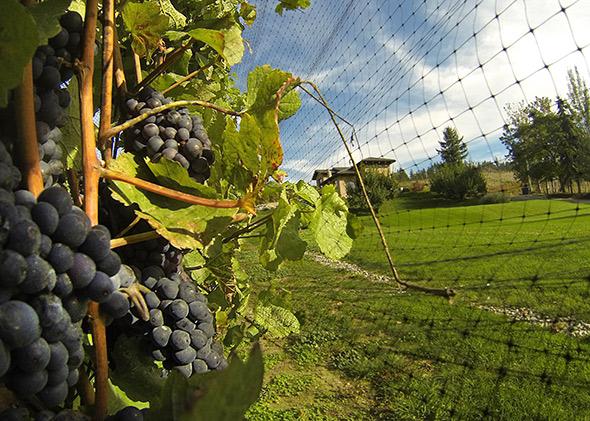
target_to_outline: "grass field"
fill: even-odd
[[[569,316],[588,322],[590,206],[560,201],[529,201],[493,205],[451,204],[423,195],[408,195],[384,206],[379,211],[402,276],[426,285],[454,287],[458,294],[452,304],[441,298],[410,292],[400,293],[392,284],[369,281],[358,275],[322,265],[311,258],[285,265],[274,279],[256,265],[246,265],[257,289],[271,291],[278,303],[292,308],[302,323],[301,333],[284,340],[264,339],[266,376],[263,394],[247,415],[250,420],[347,419],[509,419],[590,419],[590,341],[475,308],[477,304],[526,307],[543,314]],[[347,259],[369,270],[386,273],[386,266],[374,231],[368,224]],[[243,260],[254,259],[253,253],[246,252]]]

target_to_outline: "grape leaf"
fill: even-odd
[[[321,197],[316,188],[315,188],[309,184],[302,180],[301,180],[294,186],[294,190],[297,196],[304,200],[310,204],[315,205]]]
[[[225,370],[206,373],[186,379],[179,373],[173,372],[167,382],[162,394],[161,405],[151,409],[148,413],[147,420],[196,421],[204,420],[227,421],[232,421],[244,419],[244,414],[250,406],[258,399],[262,386],[264,368],[260,346],[256,344],[250,353],[247,361],[243,362],[235,356],[231,361],[229,365]]]
[[[127,394],[121,389],[115,385],[109,380],[108,385],[108,397],[109,395],[108,404],[108,413],[112,414],[117,412],[122,409],[128,406],[133,406],[139,409],[146,408],[150,407],[148,402],[135,401],[129,398]]]
[[[129,1],[124,4],[122,11],[122,15],[125,26],[132,36],[132,45],[133,51],[141,57],[148,55],[157,47],[161,38],[169,26],[169,18],[165,15],[161,13],[160,7],[155,1],[149,1],[141,3]]]
[[[173,5],[170,0],[158,0],[161,10],[165,15],[169,17],[172,22],[173,26],[177,29],[181,29],[185,27],[187,23],[187,19],[186,16],[179,12]]]
[[[69,81],[68,88],[71,99],[70,105],[66,110],[67,114],[65,126],[61,129],[63,136],[60,143],[63,152],[62,160],[66,168],[72,168],[78,170],[82,170],[81,153],[81,141],[80,118],[80,108],[78,90],[78,80],[74,77]]]
[[[140,210],[136,211],[137,215],[144,219],[161,235],[169,241],[176,247],[193,249],[200,248],[220,230],[225,228],[231,219],[237,212],[238,208],[226,209],[220,209],[197,205],[191,205],[141,190],[129,184],[116,181],[112,185],[113,197],[128,206],[134,203],[138,205]],[[115,160],[111,160],[111,169],[148,181],[155,182],[154,175],[147,164],[140,159],[135,159],[132,154],[124,153]],[[161,176],[162,166],[157,166],[155,171]],[[170,180],[176,182],[179,180]]]
[[[224,55],[229,66],[232,66],[241,62],[244,54],[244,43],[242,37],[242,30],[239,26],[235,25],[230,28],[223,30],[224,35],[225,39],[224,48]]]
[[[283,10],[290,10],[305,9],[310,6],[311,2],[310,0],[279,0],[279,4],[276,6],[275,11],[280,15],[282,15]]]
[[[254,316],[255,323],[266,330],[267,334],[275,338],[282,338],[294,333],[299,333],[300,329],[300,323],[293,313],[286,309],[272,304],[264,304],[258,303],[255,309]]]
[[[162,159],[158,162],[152,162],[146,158],[146,163],[151,171],[157,179],[159,184],[176,190],[206,198],[212,198],[216,197],[216,193],[214,189],[198,182],[189,176],[188,171],[178,163],[167,159]]]
[[[160,397],[161,391],[166,382],[165,373],[162,369],[157,367],[154,363],[153,359],[145,353],[145,344],[140,337],[129,337],[121,334],[116,340],[114,349],[110,356],[113,362],[114,369],[110,370],[110,378],[113,384],[121,388],[125,393],[127,397],[135,401],[148,402],[155,404]]]
[[[242,1],[240,4],[240,8],[239,12],[240,16],[248,26],[251,26],[254,22],[257,16],[256,6],[251,4],[246,1]]]
[[[72,0],[47,0],[40,3],[34,4],[29,8],[29,11],[37,23],[38,34],[39,34],[38,44],[41,45],[47,44],[48,39],[56,35],[61,31],[61,27],[59,23],[59,19],[69,7]]]
[[[273,211],[271,220],[266,224],[266,231],[260,242],[260,262],[268,270],[276,271],[281,263],[285,260],[300,260],[304,255],[307,243],[299,237],[299,213],[296,206],[289,203],[285,192],[283,191],[279,200],[277,208]]]
[[[348,222],[348,210],[344,201],[336,191],[334,185],[326,185],[322,190],[322,196],[316,204],[316,208],[311,217],[309,228],[312,232],[315,240],[323,253],[330,258],[335,259],[339,259],[343,257],[350,251],[353,241],[347,232]]]
[[[211,47],[231,66],[240,62],[244,52],[244,47],[241,35],[241,28],[235,25],[230,28],[222,30],[218,30],[202,28],[197,28],[188,32],[189,35],[196,40],[203,42]]]
[[[5,64],[0,67],[0,107],[5,107],[8,103],[8,91],[16,87],[21,83],[24,67],[30,60],[34,53],[39,41],[39,32],[35,21],[27,9],[18,0],[2,0],[0,3],[0,56]]]
[[[284,120],[289,118],[297,112],[301,106],[301,100],[299,94],[296,90],[291,90],[285,95],[281,99],[279,106],[279,120]]]

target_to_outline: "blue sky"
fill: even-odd
[[[252,52],[246,53],[242,64],[235,67],[240,86],[244,89],[247,73],[256,66],[266,64],[289,71],[302,78],[316,82],[334,109],[355,127],[358,141],[354,142],[354,159],[372,156],[397,159],[396,167],[408,170],[422,168],[438,159],[436,149],[446,126],[454,126],[465,138],[473,161],[503,159],[506,152],[499,140],[505,117],[504,105],[533,99],[537,96],[566,95],[566,70],[577,66],[581,74],[590,82],[590,8],[587,0],[413,0],[312,0],[312,6],[304,11],[287,12],[281,17],[274,13],[275,0],[253,0],[258,9],[258,20],[243,34]],[[310,179],[314,169],[349,165],[349,160],[326,112],[313,100],[302,94],[303,105],[299,113],[281,124],[281,135],[285,153],[284,167],[291,180]],[[351,137],[351,129],[343,124],[347,136]]]

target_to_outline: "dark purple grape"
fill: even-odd
[[[159,326],[154,328],[151,332],[151,338],[154,343],[157,347],[163,348],[167,345],[171,335],[172,335],[172,330],[167,326]]]
[[[60,24],[70,32],[81,32],[83,28],[83,21],[81,16],[77,12],[71,11],[67,11],[60,19]]]
[[[180,320],[187,317],[189,313],[189,307],[187,303],[180,299],[175,299],[166,309],[166,314],[174,320]]]
[[[177,363],[181,365],[190,364],[195,360],[197,352],[190,346],[174,353],[174,358]]]
[[[144,126],[142,130],[142,134],[143,138],[147,140],[159,134],[159,129],[157,125],[152,123],[149,123]]]
[[[46,64],[43,69],[39,77],[36,82],[40,86],[46,89],[52,89],[58,86],[61,81],[61,75],[59,71],[56,67],[49,65]],[[46,100],[41,95],[42,101]],[[57,99],[56,103],[59,105],[59,101]]]
[[[163,326],[164,324],[164,317],[162,311],[158,309],[151,309],[149,313],[150,313],[149,323],[154,327]]]
[[[0,287],[5,288],[9,288],[14,287],[21,283],[25,279],[27,271],[27,261],[21,254],[15,251],[7,249],[0,252]]]
[[[204,373],[208,371],[208,366],[206,362],[204,360],[200,359],[195,359],[192,364],[194,373],[200,374]]]
[[[64,365],[54,370],[48,370],[48,380],[47,385],[52,386],[66,381],[69,375],[70,371],[68,365]]]
[[[73,204],[72,200],[69,194],[66,190],[59,186],[54,186],[44,190],[39,196],[38,201],[41,202],[46,202],[52,204],[57,211],[60,216],[70,212],[72,208]]]
[[[60,342],[49,343],[50,353],[50,358],[46,368],[49,370],[56,370],[61,367],[66,365],[69,358],[68,352],[65,346]]]
[[[121,265],[121,260],[118,254],[114,251],[110,251],[106,258],[101,260],[96,263],[96,268],[110,276],[115,276],[119,272]]]
[[[33,308],[28,304],[21,301],[14,300],[0,304],[0,339],[11,348],[20,348],[29,345],[40,337],[41,333],[41,329],[39,317]]]
[[[116,319],[123,317],[130,309],[130,304],[128,299],[126,295],[119,291],[114,291],[109,297],[108,299],[101,303],[100,309],[105,312],[109,315]]]
[[[108,299],[109,297],[115,290],[113,283],[108,275],[100,271],[96,271],[95,275],[91,282],[84,290],[84,294],[92,300],[96,302],[101,303]]]
[[[15,224],[10,230],[7,247],[25,256],[28,256],[39,252],[41,240],[41,233],[36,224],[29,220],[22,220]]]
[[[174,366],[174,369],[181,373],[181,374],[187,378],[189,378],[192,374],[192,364],[186,364],[188,365]]]
[[[88,234],[83,244],[80,246],[79,250],[89,256],[95,261],[99,261],[107,257],[110,252],[110,245],[111,237],[107,228],[103,226],[94,226]]]
[[[183,168],[187,169],[190,167],[190,163],[189,162],[184,156],[179,153],[177,153],[173,160],[179,163],[180,163]]]
[[[147,305],[149,309],[155,309],[159,307],[160,303],[160,301],[156,294],[152,292],[148,292],[144,297],[145,300]]]
[[[189,333],[185,331],[181,330],[174,330],[170,337],[170,344],[173,349],[177,351],[185,349],[191,344],[191,339]]]
[[[7,379],[7,386],[16,393],[23,396],[29,396],[42,390],[47,385],[48,374],[46,370],[42,370],[29,373],[13,370],[9,375]]]
[[[50,264],[38,255],[30,255],[27,259],[27,273],[23,282],[18,286],[21,291],[26,294],[35,294],[45,289],[52,290],[56,282],[56,275],[55,271]]]
[[[18,190],[14,193],[15,201],[15,205],[21,205],[31,209],[37,202],[33,194],[27,190]],[[38,122],[44,124],[46,123]]]
[[[71,268],[69,269],[68,274],[75,289],[80,289],[86,287],[93,279],[96,273],[96,265],[92,259],[86,255],[81,253],[74,253],[74,262]]]
[[[37,396],[43,404],[47,407],[52,408],[56,407],[60,405],[64,402],[67,397],[69,388],[67,382],[63,382],[52,386],[47,385],[44,389],[37,393]]]
[[[49,345],[43,338],[39,338],[25,347],[15,349],[12,354],[12,361],[18,368],[24,372],[33,372],[42,370],[46,368],[50,360],[51,354]]]
[[[191,342],[192,346],[197,349],[201,349],[202,348],[207,344],[208,340],[208,338],[206,334],[202,331],[198,329],[195,330],[190,332]]]
[[[63,273],[68,271],[73,266],[74,262],[74,253],[70,247],[64,244],[60,243],[54,243],[49,254],[47,259],[57,273]]]
[[[56,285],[52,291],[56,295],[62,299],[69,295],[73,292],[73,286],[67,273],[61,273],[57,275]]]
[[[57,211],[50,203],[44,202],[40,202],[32,207],[31,212],[31,216],[33,220],[38,226],[42,234],[50,235],[54,233],[58,225],[59,221],[59,215]],[[46,143],[44,146],[48,144]]]
[[[176,136],[176,140],[179,142],[187,142],[190,137],[190,131],[185,128],[179,128],[177,131]]]
[[[63,48],[67,45],[69,38],[69,34],[67,29],[63,28],[62,28],[60,32],[56,35],[53,37],[49,39],[49,44],[55,49]]]

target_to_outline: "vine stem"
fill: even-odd
[[[199,68],[185,76],[161,92],[164,95],[177,87],[195,77],[200,73],[210,67],[213,66],[213,62]]]
[[[150,231],[146,232],[113,239],[111,241],[111,249],[122,247],[127,245],[134,244],[155,239],[161,236],[155,231]]]
[[[26,180],[27,187],[36,197],[40,194],[44,186],[43,179],[40,167],[39,148],[37,138],[34,105],[32,67],[31,60],[25,67],[22,83],[16,90],[16,101],[17,125],[19,136],[21,140],[18,144],[20,162],[22,171]]]
[[[180,47],[175,50],[167,56],[163,63],[158,66],[139,83],[137,85],[131,94],[135,95],[143,88],[151,83],[161,74],[166,70],[179,59],[182,55],[193,43],[193,38],[187,42],[187,43]]]
[[[82,60],[78,75],[80,82],[80,109],[83,165],[84,183],[84,209],[93,226],[98,222],[98,194],[99,168],[96,153],[96,141],[94,132],[93,113],[94,115],[93,97],[94,50],[96,35],[98,0],[87,0],[86,8],[83,39]],[[88,311],[92,329],[92,334],[95,353],[96,369],[95,387],[96,391],[94,419],[100,421],[104,419],[107,413],[108,373],[108,364],[105,326],[99,312],[99,305],[95,302],[90,302]]]
[[[101,135],[111,127],[113,96],[114,50],[114,42],[115,38],[114,29],[115,8],[114,4],[114,0],[103,0],[103,62],[103,69],[101,106],[99,130],[99,148],[103,153],[106,162],[110,161],[112,153],[109,138]]]
[[[122,58],[120,46],[118,40],[118,36],[116,26],[113,26],[114,34],[114,59],[115,71],[114,69],[115,82],[122,99],[127,92],[127,86],[123,63]]]
[[[244,208],[249,209],[247,201],[242,199],[238,200],[220,200],[204,198],[161,186],[138,178],[132,177],[120,172],[109,169],[104,168],[100,169],[102,177],[110,180],[119,181],[136,186],[141,189],[163,196],[167,197],[190,204],[216,208]]]
[[[341,129],[336,120],[337,115],[332,109],[327,102],[316,85],[308,80],[301,83],[311,86],[318,96],[320,104],[327,110],[351,161],[364,198],[366,202],[379,235],[390,269],[397,284],[403,286],[408,289],[412,289],[434,295],[445,297],[449,299],[456,295],[455,291],[449,288],[432,288],[414,284],[402,280],[395,265],[386,239],[378,217],[369,199],[364,181],[359,169],[353,157],[352,152]],[[300,86],[303,91],[310,94],[304,87]]]
[[[241,116],[243,113],[226,109],[217,105],[205,101],[197,100],[180,100],[154,108],[149,111],[116,126],[114,126],[104,132],[103,136],[107,138],[112,137],[125,130],[132,127],[151,116],[170,109],[192,105],[201,106],[205,108],[209,108],[228,115],[237,116]]]
[[[134,66],[136,79],[138,86],[142,81],[143,79],[141,67],[141,63],[139,55],[134,51],[133,54],[134,62]]]

